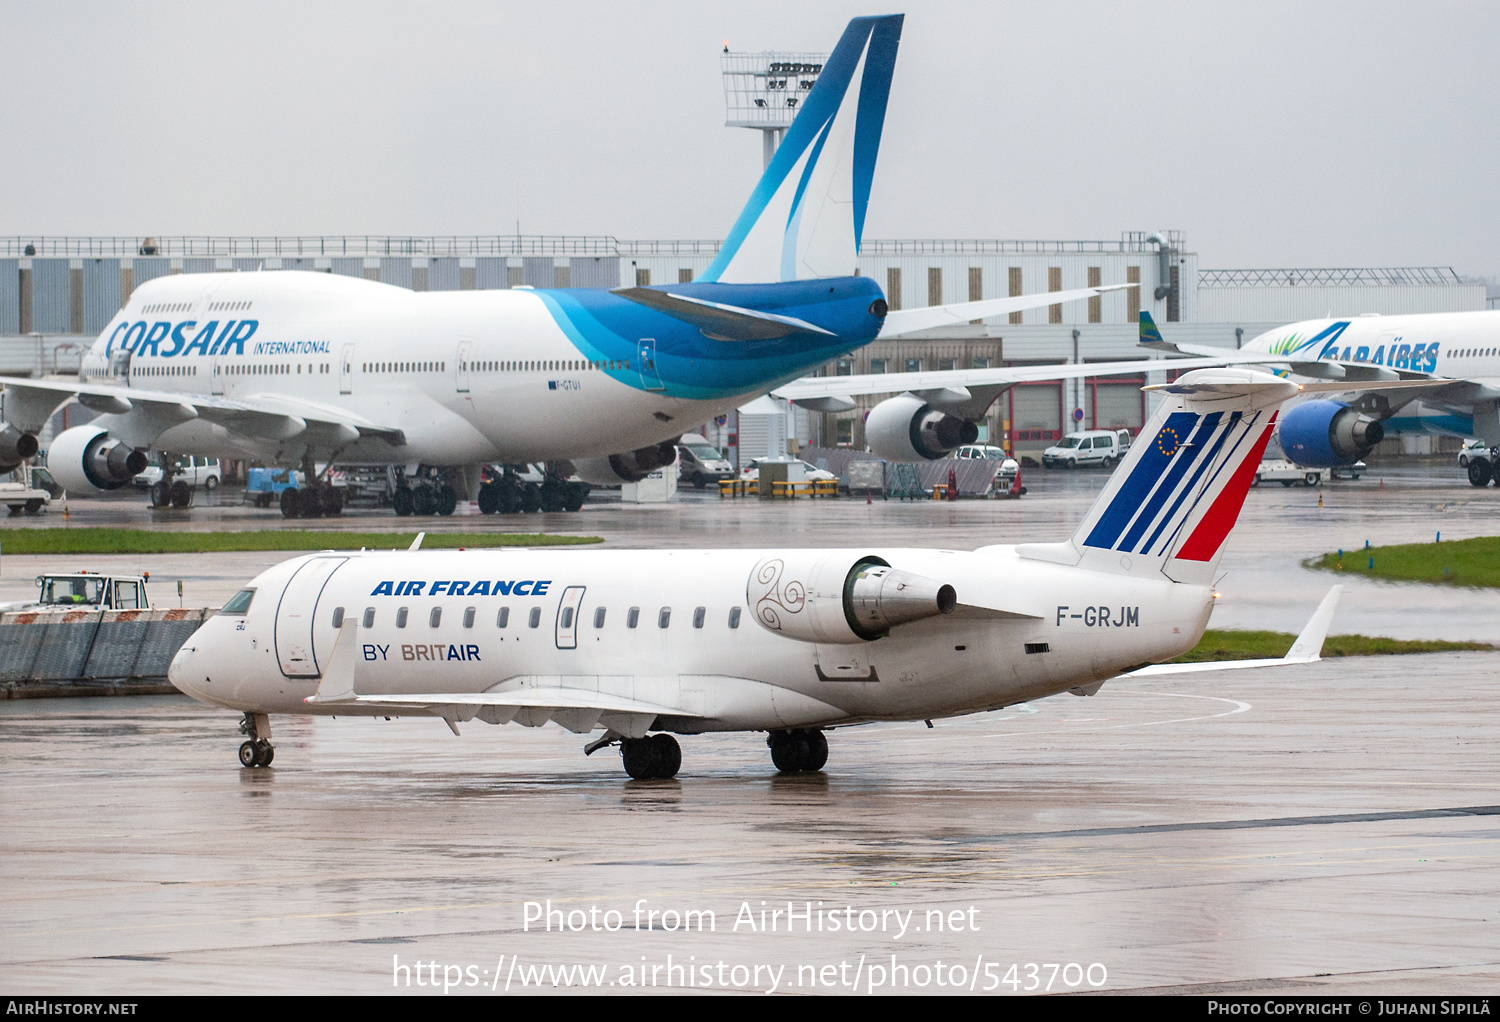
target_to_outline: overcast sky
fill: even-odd
[[[635,238],[723,238],[761,169],[759,132],[725,128],[719,50],[830,50],[850,16],[887,10],[842,0],[667,3],[209,3],[6,3],[0,7],[0,84],[4,97],[0,234],[498,234],[590,234]],[[866,237],[1116,239],[1123,230],[1181,229],[1205,267],[1452,265],[1462,274],[1500,275],[1500,0],[1426,0],[1420,3],[919,3],[908,8],[866,231]]]

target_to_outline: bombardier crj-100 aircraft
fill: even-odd
[[[713,263],[698,281],[660,286],[589,289],[418,292],[366,280],[299,271],[163,276],[142,284],[86,354],[78,383],[4,378],[6,426],[0,432],[0,472],[36,452],[36,435],[61,403],[72,398],[101,415],[56,437],[47,466],[69,493],[87,494],[127,485],[153,450],[301,466],[311,482],[316,463],[399,464],[405,474],[394,504],[398,513],[452,513],[456,490],[429,470],[462,468],[466,492],[485,512],[521,510],[523,493],[514,471],[481,486],[483,466],[551,462],[539,500],[545,510],[578,509],[583,492],[567,483],[568,467],[596,485],[638,480],[675,459],[675,440],[684,432],[875,338],[927,328],[934,313],[960,321],[1085,298],[1112,286],[892,312],[878,284],[855,273],[903,18],[899,15],[851,20]],[[309,517],[341,511],[341,491],[324,482],[281,497],[284,515]],[[152,492],[155,504],[187,505],[192,488],[166,479]]]
[[[773,763],[782,771],[821,770],[828,754],[825,730],[876,721],[912,721],[980,712],[1063,692],[1091,695],[1109,679],[1126,673],[1185,672],[1316,660],[1337,598],[1332,592],[1286,659],[1151,667],[1193,648],[1210,618],[1215,570],[1285,399],[1331,384],[1298,385],[1248,368],[1201,369],[1159,389],[1167,396],[1070,540],[973,550],[907,549],[320,553],[287,561],[259,575],[183,645],[169,669],[172,684],[199,700],[245,712],[242,764],[265,766],[273,759],[269,714],[440,716],[456,734],[462,722],[557,724],[580,735],[603,730],[584,751],[619,743],[626,772],[636,778],[675,776],[682,760],[677,736],[720,731],[767,731]]]

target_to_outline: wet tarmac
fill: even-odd
[[[0,912],[0,983],[31,993],[434,993],[632,990],[1014,992],[1019,989],[1252,993],[1490,993],[1500,976],[1500,653],[1344,660],[1286,669],[1109,683],[1093,698],[1062,696],[974,718],[834,731],[822,774],[779,778],[759,735],[686,737],[676,781],[629,782],[612,750],[584,758],[580,735],[469,723],[457,739],[438,720],[275,719],[276,764],[250,772],[237,766],[237,716],[174,697],[0,702],[0,847],[7,888]],[[358,513],[336,523],[340,529],[556,530],[603,535],[610,546],[925,545],[961,547],[1066,536],[1086,510],[1103,474],[1036,473],[1031,495],[1019,502],[774,504],[691,493],[667,508],[595,503],[576,515],[403,520]],[[1323,489],[1256,489],[1227,550],[1215,625],[1297,630],[1334,577],[1299,565],[1330,548],[1491,534],[1500,493],[1422,469]],[[1494,639],[1500,604],[1493,592],[1349,581],[1334,632]],[[217,603],[282,553],[0,559],[0,599],[22,598],[42,568],[150,569],[158,604],[175,602],[174,579],[184,578],[188,603]],[[76,501],[69,522],[185,528],[281,528],[282,520],[251,510],[199,508],[169,519],[133,505]]]
[[[432,993],[447,977],[455,994],[589,989],[840,990],[1011,991],[1035,983],[1069,989],[1375,994],[1493,992],[1500,983],[1500,730],[1493,708],[1499,678],[1492,654],[1346,660],[1284,670],[1109,684],[1093,699],[1063,696],[971,719],[838,730],[823,774],[779,778],[756,735],[685,738],[683,771],[675,781],[629,782],[611,752],[584,758],[581,738],[558,730],[467,725],[456,739],[438,721],[278,719],[275,766],[248,772],[235,763],[235,717],[173,697],[0,704],[0,843],[8,889],[0,919],[0,983],[30,992]],[[601,966],[593,981],[556,968]]]

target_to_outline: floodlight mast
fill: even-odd
[[[769,165],[780,141],[807,95],[812,89],[827,60],[827,54],[800,52],[731,53],[726,46],[721,57],[727,114],[725,126],[752,128],[762,132],[763,167]]]

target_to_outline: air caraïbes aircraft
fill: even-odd
[[[322,553],[290,560],[259,575],[183,646],[169,668],[172,684],[199,700],[245,712],[241,763],[258,767],[271,762],[270,713],[440,716],[456,733],[461,722],[557,724],[581,735],[603,730],[584,751],[618,742],[631,777],[671,777],[681,764],[677,733],[767,731],[773,762],[781,771],[820,770],[828,753],[824,730],[875,721],[921,720],[985,711],[1062,692],[1091,695],[1109,678],[1133,672],[1208,670],[1265,665],[1267,661],[1149,667],[1194,647],[1209,619],[1216,566],[1285,399],[1333,384],[1297,384],[1243,367],[1199,370],[1159,389],[1167,396],[1071,540],[960,550],[918,549]],[[1332,593],[1288,656],[1274,664],[1316,660],[1337,597]]]
[[[69,493],[86,494],[123,487],[145,466],[148,450],[301,466],[311,482],[317,462],[399,464],[405,472],[394,502],[397,513],[451,513],[458,495],[429,469],[463,468],[466,492],[485,512],[521,509],[521,484],[510,470],[481,486],[483,465],[553,462],[540,496],[544,509],[578,509],[583,493],[566,482],[568,459],[582,479],[601,484],[638,480],[675,459],[675,440],[685,431],[872,339],[921,329],[944,308],[959,320],[1086,298],[1112,286],[908,311],[890,311],[878,284],[855,273],[903,16],[851,20],[717,256],[700,279],[691,283],[599,289],[416,292],[372,281],[299,271],[164,276],[142,283],[88,351],[77,383],[4,378],[6,424],[0,431],[0,472],[36,452],[36,435],[63,401],[75,399],[101,416],[60,434],[49,448],[48,468]],[[341,492],[325,482],[282,494],[281,509],[289,518],[339,513]],[[193,491],[164,478],[152,501],[185,507]]]
[[[1300,401],[1283,411],[1278,431],[1283,449],[1296,464],[1313,467],[1351,465],[1369,453],[1386,435],[1430,434],[1480,438],[1489,451],[1470,458],[1467,469],[1470,483],[1479,488],[1500,477],[1495,461],[1500,449],[1500,310],[1382,316],[1375,315],[1307,320],[1268,331],[1234,351],[1165,341],[1149,315],[1142,312],[1140,344],[1145,347],[1201,357],[1218,357],[1220,364],[1284,365],[1291,374],[1305,378],[1344,382],[1344,386],[1326,396]],[[1403,380],[1409,385],[1393,390],[1370,389],[1369,382]]]

